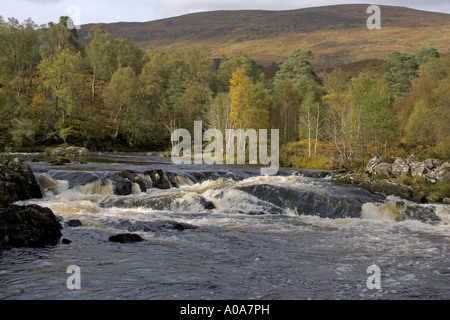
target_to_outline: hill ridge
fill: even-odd
[[[272,62],[281,62],[294,50],[299,47],[308,48],[314,52],[316,65],[327,66],[369,59],[383,59],[389,51],[395,50],[409,53],[413,53],[422,47],[435,46],[441,53],[450,50],[450,14],[419,10],[405,7],[380,5],[381,11],[381,30],[367,30],[366,23],[369,16],[366,11],[369,4],[344,4],[338,5],[286,10],[219,10],[199,12],[145,22],[120,22],[103,24],[111,33],[114,38],[123,37],[135,42],[142,48],[151,48],[162,51],[171,48],[182,48],[190,46],[207,47],[213,56],[234,55],[241,51],[245,52],[260,64],[268,65]],[[82,26],[82,36],[86,36],[92,24]]]

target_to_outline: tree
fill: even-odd
[[[37,63],[37,53],[35,47],[37,43],[36,26],[31,19],[27,19],[23,24],[16,19],[10,17],[6,23],[0,16],[0,77],[8,81],[11,86],[17,94],[25,93],[26,87],[26,83],[25,79],[31,76],[30,68]]]
[[[417,75],[418,65],[410,55],[403,53],[394,51],[389,53],[387,62],[386,66],[386,70],[382,76],[383,79],[386,83],[388,85],[389,91],[395,99],[401,99],[405,97],[409,92],[411,88],[411,82]]]
[[[246,74],[245,70],[239,67],[233,74],[232,78],[230,81],[230,90],[229,94],[231,102],[230,107],[230,112],[229,116],[230,126],[232,128],[245,130],[250,127],[250,121],[251,113],[249,102],[251,96],[253,92],[253,83],[249,77]]]
[[[69,17],[67,16],[61,16],[59,22],[56,24],[51,22],[44,26],[39,29],[39,38],[41,43],[39,47],[39,52],[43,60],[44,59],[48,59],[52,56],[59,55],[63,50],[68,49],[72,50],[75,53],[80,51],[82,46],[79,40],[79,36],[76,28],[69,29],[67,25]]]
[[[87,50],[87,56],[93,69],[92,80],[92,101],[95,101],[95,85],[96,77],[101,77],[107,80],[110,80],[112,76],[117,69],[118,65],[117,60],[116,46],[110,34],[103,25],[99,24],[91,29],[88,37],[90,40]]]
[[[217,73],[217,81],[218,83],[217,88],[218,92],[223,92],[229,90],[229,84],[234,72],[239,68],[243,69],[248,77],[252,69],[252,62],[250,58],[245,54],[241,53],[234,57],[228,58],[224,57],[221,61]]]
[[[114,73],[110,82],[104,91],[105,104],[113,114],[112,124],[115,129],[114,139],[117,139],[120,131],[122,122],[126,123],[132,114],[133,110],[136,106],[137,99],[139,94],[139,89],[138,80],[134,72],[131,67],[126,67],[120,68]]]
[[[426,64],[429,60],[435,58],[439,58],[439,55],[438,50],[432,47],[425,47],[427,48],[422,48],[415,54],[414,59],[419,66]]]
[[[43,85],[46,90],[46,96],[50,98],[54,107],[53,118],[53,125],[60,121],[60,125],[64,125],[66,119],[80,104],[80,86],[82,82],[81,70],[82,64],[82,60],[81,53],[74,54],[70,49],[64,49],[60,54],[49,59],[45,59],[39,64],[39,68],[42,74],[44,80]]]
[[[311,80],[302,82],[301,99],[299,118],[299,132],[305,134],[308,140],[308,156],[310,157],[316,154],[319,135],[320,126],[322,122],[323,113],[322,98],[322,89],[317,83]],[[314,150],[312,150],[312,140],[314,136]]]
[[[289,80],[283,80],[275,83],[273,96],[275,112],[272,117],[275,119],[274,124],[275,127],[280,129],[283,142],[285,144],[290,141],[293,141],[298,138],[299,103],[299,92],[293,83]]]
[[[353,80],[353,102],[359,115],[358,138],[358,143],[361,157],[364,158],[368,149],[374,148],[375,154],[380,154],[383,146],[385,151],[388,143],[392,142],[398,131],[398,123],[397,119],[391,110],[388,97],[388,90],[382,81],[369,74],[361,73],[359,77]]]
[[[406,131],[408,142],[414,144],[431,145],[436,146],[436,151],[444,158],[450,157],[450,129],[449,125],[450,121],[449,111],[450,101],[450,56],[446,55],[438,59],[431,59],[420,69],[418,78],[413,81],[411,95],[409,102],[412,110],[407,120]]]
[[[114,40],[114,44],[117,58],[117,68],[124,67],[131,67],[137,76],[140,74],[142,70],[144,62],[144,51],[142,50],[133,42],[123,38],[119,38]]]
[[[350,81],[341,68],[335,68],[325,80],[325,89],[327,93],[324,97],[324,101],[328,104],[329,108],[326,127],[327,127],[329,139],[335,143],[335,146],[339,153],[339,161],[341,166],[345,166],[347,162],[353,153],[351,141],[353,129],[351,113],[352,115],[352,97],[349,91]]]
[[[295,83],[307,79],[320,83],[320,81],[315,72],[309,60],[313,59],[313,55],[311,51],[306,49],[296,49],[289,57],[280,67],[280,70],[276,73],[274,81],[275,84],[281,81],[285,80],[289,80]]]

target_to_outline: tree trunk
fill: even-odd
[[[314,155],[316,155],[317,147],[318,135],[319,127],[320,111],[320,105],[318,102],[317,107],[317,114],[316,129],[315,140],[314,151]]]
[[[96,101],[95,100],[95,82],[96,68],[96,64],[94,63],[93,73],[92,84],[92,102]]]

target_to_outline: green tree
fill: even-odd
[[[426,64],[429,60],[435,58],[439,58],[439,55],[438,50],[432,47],[425,47],[427,48],[422,48],[415,54],[414,59],[419,66]]]
[[[9,86],[18,94],[26,93],[28,79],[32,76],[31,67],[37,63],[37,51],[35,47],[37,43],[36,25],[31,19],[27,19],[23,24],[16,19],[10,17],[6,23],[0,15],[0,77],[9,83]]]
[[[389,91],[395,99],[402,99],[408,94],[411,89],[411,82],[417,75],[418,65],[410,55],[403,53],[394,51],[389,53],[387,62],[386,66],[386,70],[382,76],[383,79],[386,83],[388,85]]]
[[[119,68],[114,74],[110,82],[104,91],[104,98],[106,106],[107,106],[112,114],[112,124],[114,128],[114,139],[117,139],[119,134],[120,129],[127,129],[121,123],[127,124],[127,122],[133,114],[137,104],[139,93],[139,85],[137,77],[131,67],[125,67],[123,68]]]
[[[115,43],[110,34],[103,25],[99,24],[91,29],[88,37],[90,40],[87,50],[87,56],[91,65],[93,70],[92,77],[92,101],[95,101],[95,93],[96,77],[101,77],[109,81],[118,67],[116,47]]]
[[[315,81],[310,80],[302,81],[301,99],[299,117],[299,133],[308,139],[308,156],[310,157],[316,154],[320,128],[324,118],[322,98],[323,90]],[[311,143],[314,138],[314,147]]]
[[[345,166],[354,153],[352,144],[354,128],[355,128],[352,113],[353,108],[352,103],[352,96],[349,89],[351,83],[341,68],[335,68],[325,80],[325,86],[326,94],[324,97],[324,102],[328,104],[329,111],[326,120],[325,128],[328,136],[328,140],[333,141],[339,153],[339,166]]]
[[[114,40],[115,44],[115,48],[117,59],[117,67],[131,67],[137,76],[140,74],[142,70],[144,62],[144,51],[142,50],[133,42],[123,38],[119,38]]]
[[[296,49],[289,57],[280,67],[280,70],[276,73],[274,81],[275,85],[278,82],[285,80],[289,80],[295,83],[300,82],[306,79],[312,80],[320,84],[320,81],[315,72],[315,71],[310,62],[311,59],[313,59],[313,55],[311,51],[306,49]]]
[[[82,84],[82,77],[81,73],[82,65],[82,57],[79,51],[76,55],[69,49],[64,49],[60,54],[49,59],[43,59],[39,66],[43,79],[43,86],[46,91],[46,96],[50,99],[54,109],[52,124],[59,123],[63,128],[67,117],[69,116],[80,107],[80,87]]]
[[[232,77],[234,72],[239,68],[243,69],[249,77],[252,70],[253,65],[250,58],[245,54],[241,53],[234,57],[228,58],[224,57],[221,61],[217,73],[217,83],[218,81],[217,88],[218,92],[223,92],[229,90],[230,81]]]
[[[280,129],[282,140],[284,144],[291,141],[298,139],[298,131],[299,109],[300,102],[299,101],[299,93],[295,85],[289,80],[275,82],[273,95],[274,107],[274,111],[272,114],[273,119],[272,123],[274,127]]]
[[[410,103],[412,111],[407,121],[406,131],[408,142],[414,144],[431,145],[436,147],[436,151],[444,158],[450,157],[450,129],[449,125],[450,121],[449,111],[450,101],[450,56],[446,55],[438,59],[432,59],[422,67],[419,73],[419,77],[413,81],[411,96],[408,102]]]

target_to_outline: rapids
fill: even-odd
[[[87,158],[59,167],[49,164],[44,155],[34,154],[26,155],[46,195],[44,199],[25,201],[50,208],[62,220],[64,237],[72,242],[42,249],[11,249],[0,251],[0,299],[273,299],[450,299],[450,264],[448,250],[450,235],[450,206],[439,204],[416,204],[397,198],[374,194],[359,188],[332,184],[329,172],[281,168],[277,176],[259,176],[259,167],[244,165],[217,166],[199,165],[174,166],[169,159],[139,154],[113,153]],[[71,265],[79,266],[81,271],[81,290],[68,290],[66,269]],[[128,232],[139,234],[145,241],[137,243],[123,244],[108,242],[109,235]],[[377,265],[381,271],[381,289],[369,289],[367,267]],[[160,189],[147,171],[161,170],[171,187]],[[134,179],[117,176],[125,170],[134,171]],[[82,223],[81,227],[70,227],[67,222],[75,219]],[[130,186],[125,193],[120,190],[124,185]]]

